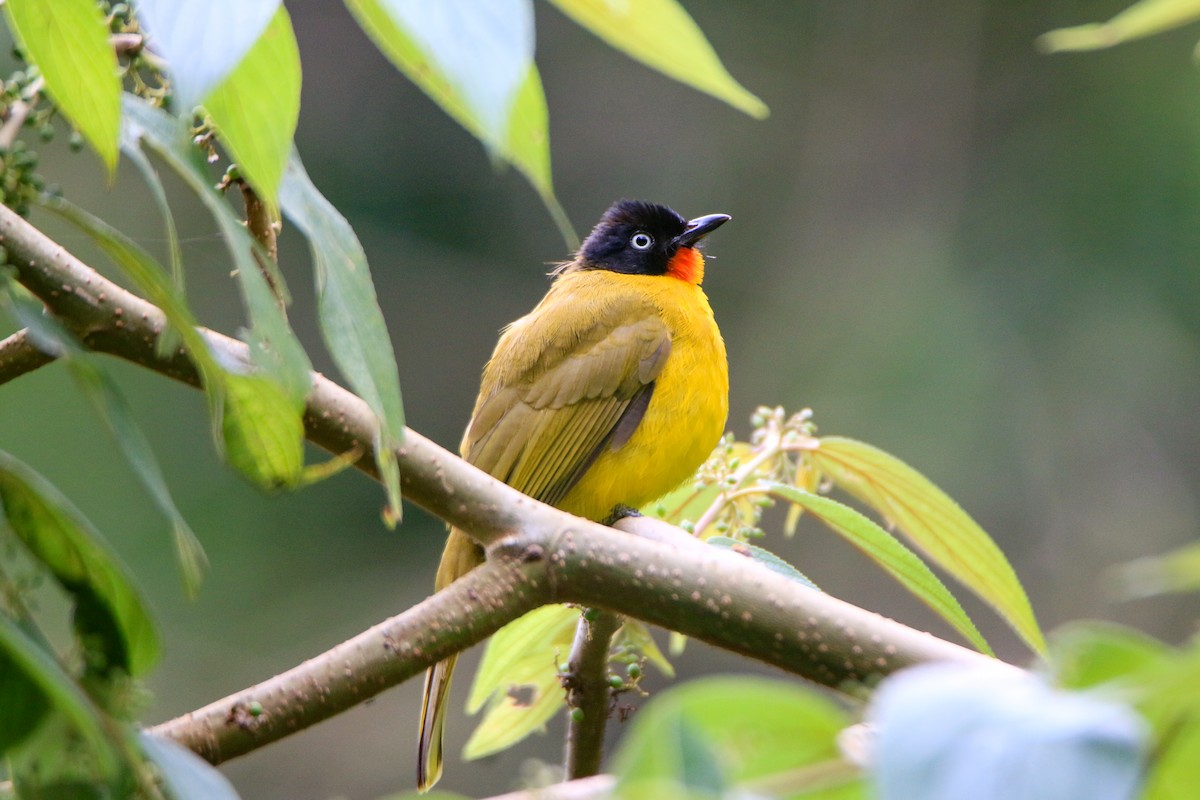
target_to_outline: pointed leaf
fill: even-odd
[[[277,193],[288,159],[300,110],[301,70],[299,51],[287,11],[280,5],[270,23],[236,68],[203,101],[222,140],[245,178],[268,208],[277,208]]]
[[[819,587],[806,576],[790,564],[774,554],[762,548],[726,536],[712,536],[705,540],[710,545],[732,551],[761,564],[770,570],[809,587],[819,591]]]
[[[514,165],[535,186],[567,240],[575,237],[553,192],[550,168],[548,123],[544,93],[533,58],[534,46],[533,10],[531,0],[498,0],[484,4],[468,0],[442,0],[436,4],[418,0],[344,0],[362,28],[392,63],[494,154]]]
[[[298,156],[293,153],[279,193],[282,210],[310,241],[318,299],[318,312],[323,338],[335,362],[356,393],[366,401],[378,421],[377,439],[373,443],[376,461],[388,495],[389,515],[398,520],[400,512],[399,474],[394,449],[402,443],[404,435],[404,415],[395,356],[363,249],[348,222],[311,183]]]
[[[490,640],[472,686],[467,708],[469,713],[475,713],[487,702],[487,711],[465,746],[464,758],[472,760],[506,749],[542,727],[565,702],[559,678],[558,663],[565,660],[571,648],[579,615],[578,610],[564,606],[552,605],[537,609],[504,627]]]
[[[108,27],[97,3],[92,0],[6,0],[4,7],[10,26],[29,60],[37,65],[45,82],[45,88],[63,114],[98,153],[110,174],[115,170],[117,160],[121,85],[118,77],[115,51],[110,43]]]
[[[144,731],[138,733],[138,742],[146,758],[157,766],[172,800],[239,800],[239,795],[225,776],[213,766],[189,750],[170,739],[153,735]]]
[[[874,561],[958,631],[982,652],[991,654],[991,649],[957,601],[940,580],[915,554],[875,523],[855,510],[827,497],[801,491],[791,486],[777,484],[765,486],[765,490],[781,499],[802,505],[806,511],[819,519]]]
[[[177,111],[182,115],[189,115],[194,107],[236,67],[260,36],[280,6],[282,0],[206,0],[202,2],[182,2],[178,0],[135,0],[136,15],[152,36],[152,47],[168,60]]]
[[[663,74],[711,95],[758,119],[765,118],[770,111],[762,101],[743,87],[728,73],[700,28],[676,0],[638,0],[634,2],[613,2],[609,0],[551,0],[561,11],[610,45]]]
[[[824,437],[809,456],[825,476],[841,489],[878,511],[889,523],[893,524],[930,558],[994,608],[1035,652],[1045,652],[1045,642],[1027,597],[1014,571],[1000,549],[980,526],[957,504],[928,479],[900,460],[867,444],[840,437]]]
[[[101,673],[117,667],[135,677],[144,675],[159,657],[159,637],[147,609],[121,565],[92,525],[45,479],[7,454],[0,452],[0,503],[9,526],[37,560],[50,571],[75,602],[74,624],[90,663]]]
[[[1093,23],[1051,31],[1038,38],[1037,45],[1048,53],[1100,49],[1177,28],[1200,19],[1200,0],[1142,0],[1133,4],[1105,23]]]

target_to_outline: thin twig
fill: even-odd
[[[569,716],[565,763],[565,779],[570,780],[597,775],[601,766],[606,725],[610,711],[611,687],[608,680],[608,660],[611,641],[622,621],[617,614],[596,609],[586,609],[578,625],[564,681],[567,691],[567,704]]]
[[[13,145],[28,116],[33,110],[36,105],[37,99],[44,85],[44,79],[39,76],[23,92],[24,96],[16,101],[9,107],[7,117],[0,129],[0,150],[8,151]]]
[[[28,329],[22,329],[0,341],[0,385],[26,374],[54,361],[56,357],[41,350],[31,340]]]

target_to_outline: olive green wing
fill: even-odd
[[[506,331],[485,373],[483,390],[462,448],[467,460],[530,496],[557,505],[606,448],[618,449],[632,436],[650,401],[656,381],[671,351],[670,333],[652,304],[624,299],[582,312],[557,303],[538,310]]]

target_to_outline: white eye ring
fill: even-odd
[[[632,236],[630,240],[631,246],[638,250],[648,250],[654,243],[653,237],[646,233],[639,231]]]

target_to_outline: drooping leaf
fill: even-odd
[[[100,535],[73,505],[42,477],[6,453],[0,452],[0,503],[9,526],[32,554],[73,598],[75,628],[90,665],[97,673],[105,674],[114,667],[136,677],[143,676],[158,659],[160,650],[159,636],[148,611],[123,568]]]
[[[42,305],[20,287],[0,276],[0,285],[17,318],[29,331],[39,348],[64,358],[74,379],[112,433],[117,444],[139,479],[170,524],[186,592],[190,598],[196,595],[208,563],[202,546],[176,506],[149,442],[135,420],[128,402],[118,386],[95,356],[80,345],[71,334],[52,317],[42,313]]]
[[[121,128],[120,149],[138,170],[151,191],[151,195],[163,218],[170,262],[171,274],[177,291],[181,298],[185,292],[185,284],[182,260],[182,252],[174,219],[165,190],[157,172],[141,148],[139,139],[135,134],[136,128],[125,124]],[[179,343],[174,336],[160,336],[158,342],[159,354],[170,353]]]
[[[280,190],[280,202],[283,211],[309,240],[314,267],[319,319],[324,340],[335,362],[355,392],[367,402],[378,423],[376,440],[373,444],[378,468],[388,495],[389,517],[398,520],[400,513],[399,471],[395,454],[404,437],[404,415],[395,356],[363,249],[350,225],[311,183],[297,154],[293,153]]]
[[[638,713],[613,758],[612,770],[618,777],[618,794],[623,797],[680,796],[680,790],[709,790],[721,785],[730,786],[729,796],[757,796],[752,783],[840,758],[835,737],[850,721],[847,714],[816,691],[779,681],[745,677],[718,677],[693,681],[662,693]],[[708,770],[697,759],[708,752]],[[852,770],[842,780],[853,779]],[[787,796],[795,796],[795,786]],[[739,792],[739,783],[747,787]]]
[[[955,598],[937,577],[914,553],[874,522],[855,510],[824,496],[801,491],[792,486],[777,484],[764,487],[770,493],[786,501],[802,505],[806,511],[819,519],[883,568],[915,596],[932,609],[982,652],[992,654],[990,647]]]
[[[483,719],[472,734],[464,749],[464,759],[473,760],[506,749],[542,727],[565,702],[559,678],[558,664],[566,661],[572,644],[579,617],[578,610],[553,604],[535,610],[504,627],[489,641],[472,686],[467,706],[468,713],[475,713],[487,703],[487,709]]]
[[[152,36],[153,46],[168,62],[178,113],[188,114],[235,68],[258,39],[280,6],[282,0],[206,0],[202,2],[182,2],[178,0],[135,0],[134,4],[139,19]]]
[[[172,800],[239,800],[239,796],[232,785],[219,770],[192,752],[170,739],[156,736],[146,732],[139,732],[138,742],[145,757],[157,766]]]
[[[566,15],[613,47],[654,69],[689,86],[713,96],[757,119],[765,118],[770,111],[762,101],[739,84],[727,71],[698,25],[676,0],[637,0],[633,2],[613,2],[609,0],[550,0]]]
[[[117,61],[104,17],[94,0],[7,0],[3,6],[10,26],[28,58],[37,65],[45,82],[45,88],[63,114],[98,153],[110,174],[114,171],[117,163],[121,88],[117,72]]]
[[[550,168],[549,141],[545,97],[534,61],[534,29],[532,0],[498,0],[484,4],[466,0],[442,0],[436,4],[416,0],[344,0],[362,28],[391,62],[461,125],[484,144],[492,154],[514,165],[536,188],[569,243],[575,237],[553,192]]]
[[[225,403],[222,423],[225,452],[231,464],[257,484],[265,488],[293,488],[301,483],[304,471],[303,454],[303,425],[290,400],[277,384],[258,376],[228,375],[225,380]]]
[[[268,208],[277,208],[277,193],[291,150],[300,108],[301,68],[299,51],[287,11],[280,5],[269,24],[235,69],[203,101],[221,138],[245,178]]]
[[[710,545],[734,552],[750,559],[781,575],[811,588],[819,590],[818,586],[805,575],[775,554],[760,547],[725,536],[712,536],[705,541]]]
[[[928,800],[1006,800],[1013,797],[1086,798],[1093,800],[1125,800],[1139,796],[1148,742],[1147,727],[1130,707],[1096,695],[1051,689],[1036,674],[1003,666],[946,663],[921,665],[901,671],[884,682],[874,696],[870,719],[876,731],[873,778],[879,799],[884,800],[918,797]]]
[[[1200,20],[1200,0],[1139,0],[1104,23],[1093,23],[1054,30],[1040,36],[1037,41],[1039,47],[1048,53],[1100,49],[1163,32]]]
[[[809,456],[825,476],[838,487],[871,507],[902,532],[933,561],[992,606],[1031,648],[1040,653],[1045,651],[1044,639],[1024,590],[1013,569],[998,546],[964,510],[926,477],[895,457],[864,443],[840,437],[822,437],[818,448],[810,452]]]
[[[288,323],[280,304],[288,301],[286,286],[276,266],[251,237],[230,207],[214,190],[199,152],[187,141],[177,123],[169,115],[130,95],[125,95],[125,138],[146,143],[176,171],[203,202],[217,222],[235,265],[246,308],[252,324],[248,340],[254,365],[282,387],[298,414],[311,387],[311,363]],[[271,286],[267,281],[264,270],[271,274]]]
[[[98,709],[51,655],[31,638],[9,617],[0,613],[0,666],[0,670],[18,678],[12,689],[21,684],[40,699],[27,698],[27,703],[60,713],[89,746],[102,776],[111,777],[117,773],[121,761],[105,733]],[[7,705],[6,714],[0,714],[0,740],[6,740],[10,746],[17,744],[33,732],[33,727],[22,731],[15,728],[23,721],[17,713],[9,717]]]

